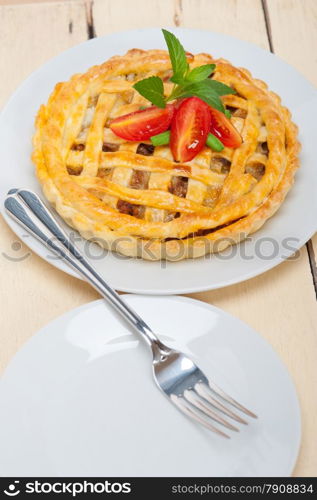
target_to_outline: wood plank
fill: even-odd
[[[14,234],[1,217],[0,222],[0,243],[1,247],[0,268],[2,286],[0,288],[1,318],[2,326],[0,336],[0,373],[2,372],[14,354],[37,330],[65,312],[77,306],[99,298],[97,293],[87,284],[58,270],[29,250]]]
[[[0,108],[12,92],[30,73],[49,59],[66,49],[79,43],[87,38],[87,31],[84,1],[73,0],[68,2],[14,5],[6,6],[0,6],[0,17],[1,21],[0,44],[1,87],[0,100]]]
[[[200,29],[204,29],[233,35],[261,46],[268,49],[265,25],[262,11],[261,0],[212,0],[159,0],[146,1],[142,0],[135,0],[131,3],[124,0],[94,0],[93,7],[93,16],[96,33],[99,36],[116,31],[130,29],[128,30],[143,28],[147,26],[170,26],[174,25]],[[250,29],[250,26],[257,26],[257,29]]]
[[[202,0],[198,2],[195,0],[182,0],[182,14],[180,18],[182,26],[224,33],[255,44],[268,49],[268,43],[267,39],[264,19],[260,0],[214,0],[211,2],[208,0]]]
[[[271,26],[273,47],[275,53],[297,69],[312,83],[317,87],[317,59],[316,55],[317,39],[317,0],[266,0],[266,6],[268,15],[268,19]],[[317,245],[317,235],[315,235],[307,249],[311,248],[310,253],[312,272],[316,269]],[[317,294],[317,279],[315,275],[316,292]]]
[[[129,30],[155,25],[162,26],[168,25],[173,22],[174,10],[174,0],[153,0],[149,1],[139,0],[128,1],[122,0],[94,0],[92,9],[93,15],[94,26],[97,36],[100,36],[111,32]]]
[[[275,53],[297,69],[310,81],[317,86],[317,58],[314,50],[317,46],[317,2],[314,0],[266,0],[267,11],[271,28],[273,48]]]
[[[315,234],[311,239],[309,244],[308,242],[308,249],[310,249],[311,269],[311,270],[315,285],[315,289],[316,295],[317,297],[317,285],[316,287],[317,279],[317,270],[316,272],[317,266],[317,234]]]
[[[315,234],[313,238],[309,240],[306,244],[307,249],[309,258],[310,267],[312,278],[314,284],[316,296],[316,300],[317,298],[317,252],[316,254],[317,248],[317,235]]]
[[[31,252],[21,243],[1,218],[0,223],[0,245],[1,249],[0,264],[1,281],[3,285],[0,289],[0,299],[2,314],[0,361],[0,371],[4,369],[9,360],[21,345],[40,327],[63,312],[97,297],[96,293],[87,285],[58,271]],[[0,64],[1,80],[0,105],[4,103],[17,85],[35,69],[51,57],[87,38],[87,29],[84,2],[75,0],[65,3],[51,3],[5,6],[0,7],[1,30],[0,35]],[[27,259],[22,258],[30,253]]]
[[[53,2],[58,3],[56,2],[63,3],[69,2],[75,0],[0,0],[0,5],[18,5],[25,4],[48,3]]]

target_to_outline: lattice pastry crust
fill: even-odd
[[[158,75],[163,79],[166,91],[170,91],[171,64],[167,52],[159,50],[146,51],[133,49],[123,56],[116,56],[99,66],[93,67],[83,74],[76,74],[67,82],[57,84],[46,105],[41,106],[36,120],[33,159],[45,195],[65,221],[80,232],[84,238],[96,240],[99,244],[125,255],[154,260],[162,259],[175,260],[200,256],[222,250],[229,245],[240,241],[260,227],[278,209],[291,186],[298,163],[299,143],[297,139],[297,128],[291,120],[290,112],[281,105],[280,98],[269,90],[264,82],[252,78],[248,70],[234,67],[225,59],[214,60],[209,54],[187,55],[191,68],[213,62],[217,64],[214,78],[234,88],[238,93],[221,98],[232,113],[232,121],[243,137],[243,144],[236,150],[226,148],[218,154],[207,147],[191,161],[183,164],[174,162],[168,146],[154,147],[147,143],[126,142],[113,134],[109,127],[110,121],[115,117],[137,110],[148,102],[132,88],[133,83],[150,75]]]

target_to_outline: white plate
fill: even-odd
[[[298,452],[300,440],[300,411],[294,387],[286,370],[270,346],[252,329],[233,317],[210,305],[184,297],[154,297],[129,295],[124,297],[164,340],[193,356],[208,376],[239,401],[257,413],[259,417],[228,440],[219,437],[184,417],[158,390],[152,378],[150,356],[147,346],[128,330],[103,301],[96,301],[71,311],[45,327],[31,339],[13,359],[0,382],[0,474],[8,476],[150,476],[287,476],[291,474]]]
[[[237,65],[249,68],[255,76],[268,82],[270,88],[282,96],[284,102],[292,111],[295,122],[300,126],[300,137],[303,147],[301,157],[302,167],[296,176],[296,183],[279,211],[247,242],[231,248],[223,255],[210,256],[206,258],[175,263],[156,263],[124,258],[114,254],[107,254],[94,244],[81,243],[89,251],[97,268],[116,289],[130,292],[150,294],[166,294],[192,292],[222,287],[251,278],[275,266],[303,245],[316,230],[316,180],[317,176],[316,161],[315,117],[317,113],[317,98],[315,89],[294,69],[275,56],[255,46],[224,35],[203,31],[173,29],[188,50],[195,53],[202,51],[225,57]],[[0,197],[4,197],[8,189],[14,187],[27,187],[41,193],[30,159],[34,117],[40,104],[46,101],[56,82],[68,79],[73,73],[82,72],[92,65],[100,63],[115,54],[124,54],[130,47],[151,48],[164,48],[164,41],[160,29],[146,29],[115,34],[83,43],[61,54],[47,63],[29,77],[12,97],[3,112],[0,121],[0,136],[1,180]],[[47,251],[32,238],[28,237],[25,241],[34,251],[57,267],[73,274],[66,265],[48,255]],[[23,238],[24,231],[11,221],[6,219],[18,236]],[[285,238],[294,238],[287,243]]]

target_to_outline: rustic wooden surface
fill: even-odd
[[[18,84],[41,64],[61,51],[89,38],[120,30],[157,26],[181,26],[206,29],[230,34],[258,45],[277,54],[294,66],[312,82],[317,84],[317,62],[315,50],[317,39],[317,2],[313,0],[181,0],[65,0],[0,0],[0,67],[1,71],[0,102],[1,107]],[[295,383],[301,404],[303,427],[302,444],[294,476],[317,476],[316,422],[317,418],[317,368],[316,299],[313,275],[316,270],[317,241],[316,237],[303,247],[297,260],[288,261],[263,275],[240,284],[222,290],[193,294],[192,296],[220,307],[247,322],[269,341],[286,365]],[[36,330],[67,310],[97,298],[97,294],[87,285],[55,269],[28,250],[1,219],[0,243],[1,247],[0,264],[1,282],[0,293],[2,325],[0,336],[0,370],[4,369],[14,354]],[[14,263],[5,256],[18,257],[30,254],[27,258]]]

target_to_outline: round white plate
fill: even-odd
[[[250,44],[224,35],[209,32],[172,28],[187,49],[194,53],[202,51],[229,59],[236,65],[249,68],[255,76],[268,82],[270,88],[282,96],[284,104],[292,110],[294,121],[298,124],[303,148],[301,156],[302,167],[296,176],[295,185],[277,214],[265,224],[263,228],[241,245],[233,247],[223,254],[200,259],[165,263],[123,258],[115,254],[108,254],[94,244],[81,241],[80,245],[104,277],[117,289],[129,292],[151,294],[167,294],[193,292],[222,287],[248,279],[273,267],[292,254],[306,242],[316,229],[316,181],[317,175],[316,162],[315,117],[317,113],[317,95],[315,89],[293,68],[270,53]],[[115,54],[124,54],[130,47],[149,48],[164,48],[163,36],[159,29],[146,29],[119,33],[91,40],[66,51],[43,66],[28,78],[12,97],[2,113],[0,120],[0,134],[1,180],[0,195],[2,199],[11,187],[29,187],[40,193],[40,189],[34,174],[34,168],[30,159],[34,117],[41,103],[46,101],[56,82],[68,79],[73,73],[86,71],[88,67],[102,62]],[[34,251],[57,267],[71,274],[70,269],[60,261],[52,258],[42,246],[29,236],[25,241]],[[7,217],[8,222],[19,237],[24,238],[24,232]]]
[[[294,387],[286,370],[270,346],[252,329],[233,317],[210,305],[183,297],[154,297],[131,295],[124,297],[160,335],[161,339],[191,355],[210,378],[240,402],[258,414],[258,420],[250,419],[250,425],[241,427],[241,433],[232,433],[232,439],[226,440],[189,420],[160,393],[152,378],[151,357],[147,346],[132,333],[104,302],[99,300],[73,310],[45,327],[30,340],[13,359],[0,382],[0,474],[6,476],[264,476],[287,476],[291,474],[298,452],[300,440],[300,411]]]

